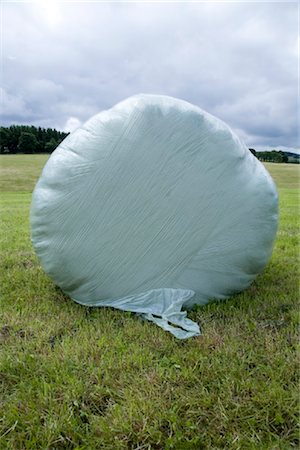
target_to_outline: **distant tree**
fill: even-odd
[[[285,152],[281,151],[277,152],[280,153],[282,157],[282,162],[284,163],[288,163],[288,156]]]
[[[44,148],[46,153],[51,153],[55,150],[58,145],[58,142],[53,138],[51,138],[49,142],[46,143]]]
[[[38,142],[36,137],[33,133],[24,131],[22,131],[19,138],[18,144],[18,148],[19,152],[28,153],[34,153],[37,147]]]
[[[257,152],[257,155],[256,155],[259,160],[265,162],[270,162],[281,163],[288,162],[288,157],[284,152],[280,151],[273,150],[271,151]]]
[[[256,150],[251,148],[249,148],[249,150],[255,157],[256,155]]]
[[[39,126],[36,132],[36,135],[38,142],[37,150],[36,151],[37,153],[41,153],[45,152],[45,143],[43,139],[43,129],[40,127]]]
[[[12,125],[9,127],[0,127],[0,153],[51,153],[56,147],[69,133],[62,132],[55,129],[47,128],[47,129],[39,127],[24,125]],[[30,137],[27,137],[29,133]]]
[[[17,150],[19,138],[21,132],[21,128],[18,126],[13,125],[7,129],[8,131],[8,145],[9,153],[17,153],[18,149]]]
[[[8,143],[9,134],[6,128],[1,127],[0,132],[0,153],[7,153],[9,152]]]

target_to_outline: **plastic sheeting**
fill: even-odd
[[[137,95],[122,102],[111,109],[97,114],[63,141],[48,160],[34,191],[31,210],[32,243],[44,269],[61,289],[78,303],[90,306],[108,306],[137,313],[182,339],[200,334],[199,326],[188,318],[185,310],[196,304],[204,304],[213,299],[223,299],[246,288],[263,269],[270,257],[277,226],[277,196],[273,181],[263,166],[223,122],[193,105],[171,97],[150,95]]]

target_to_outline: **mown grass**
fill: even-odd
[[[1,210],[1,261],[2,289],[1,298],[0,449],[9,449],[252,449],[285,449],[298,448],[298,388],[297,339],[299,279],[298,260],[298,194],[299,166],[267,164],[279,187],[280,197],[280,227],[272,259],[265,271],[248,290],[222,303],[212,303],[188,314],[202,325],[203,336],[181,342],[152,324],[140,321],[135,315],[111,309],[89,309],[76,304],[64,296],[42,271],[30,245],[28,215],[31,191],[47,156],[4,156],[0,160],[1,172],[8,174],[2,181]]]
[[[0,185],[0,192],[32,192],[35,184],[49,156],[44,154],[40,155],[26,155],[0,155],[0,168],[1,172]]]

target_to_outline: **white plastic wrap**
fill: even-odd
[[[277,227],[277,196],[273,181],[263,166],[238,139],[226,124],[195,106],[172,97],[149,95],[137,95],[124,101],[107,111],[99,113],[65,139],[50,157],[35,188],[31,210],[32,242],[44,269],[61,289],[77,302],[89,306],[111,306],[122,310],[138,312],[181,339],[199,334],[199,326],[187,318],[183,307],[188,309],[195,304],[204,304],[211,299],[223,299],[246,288],[263,269],[270,257]]]

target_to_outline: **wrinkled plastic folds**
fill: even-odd
[[[47,161],[33,194],[31,210],[32,242],[43,268],[60,288],[78,303],[90,306],[108,306],[137,313],[182,339],[200,334],[199,326],[187,317],[186,310],[197,304],[204,304],[213,299],[223,299],[248,287],[265,266],[271,254],[277,227],[277,193],[271,178],[263,166],[240,141],[225,123],[193,105],[171,97],[150,95],[136,95],[94,116],[62,142]]]

